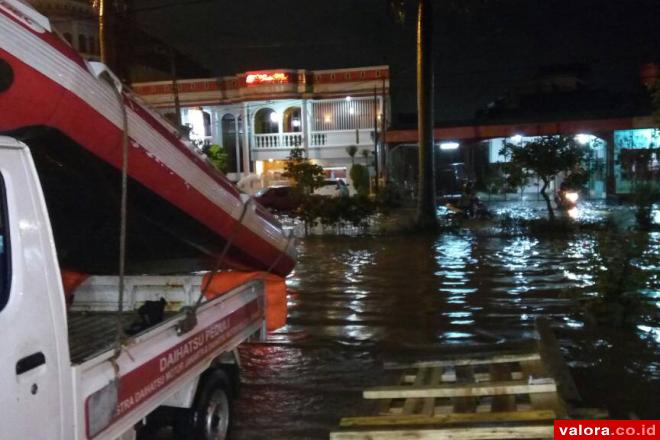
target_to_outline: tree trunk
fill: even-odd
[[[434,121],[433,112],[433,74],[432,47],[431,43],[433,28],[432,0],[418,0],[417,29],[417,93],[418,115],[418,138],[419,142],[418,159],[418,187],[417,226],[424,228],[432,228],[437,226],[435,191],[435,176],[433,126]]]
[[[546,190],[549,184],[548,180],[542,177],[543,185],[540,191],[540,192],[546,203],[548,211],[549,220],[554,221],[555,217],[550,198],[548,194],[547,195]]]

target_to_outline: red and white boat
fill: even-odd
[[[119,221],[120,179],[123,128],[122,105],[126,108],[129,140],[127,270],[134,273],[169,270],[173,272],[208,269],[215,265],[229,239],[229,251],[223,261],[225,267],[252,270],[269,270],[283,276],[292,270],[295,258],[293,245],[278,223],[256,203],[246,203],[232,183],[214,169],[198,151],[180,140],[176,129],[120,86],[118,81],[107,81],[103,65],[86,61],[52,30],[47,19],[19,0],[0,0],[0,133],[14,137],[29,145],[44,188],[61,266],[89,273],[116,273]],[[120,105],[117,89],[124,101]]]

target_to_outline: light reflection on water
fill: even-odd
[[[602,263],[594,234],[585,233],[562,239],[542,239],[530,237],[484,237],[467,232],[434,236],[342,238],[332,237],[303,240],[299,246],[300,262],[287,283],[291,289],[288,325],[266,344],[243,350],[246,388],[266,398],[249,397],[238,402],[239,420],[236,439],[324,439],[340,417],[362,413],[360,389],[388,382],[381,361],[402,356],[424,356],[454,347],[495,345],[531,337],[536,316],[549,316],[558,327],[557,334],[582,393],[590,405],[607,405],[615,415],[626,416],[631,411],[643,418],[660,418],[660,325],[657,314],[644,313],[630,331],[620,332],[605,328],[596,334],[574,299],[594,297],[598,268]],[[660,311],[660,233],[650,233],[646,249],[637,264],[648,276],[640,293]],[[270,413],[279,398],[288,402]]]

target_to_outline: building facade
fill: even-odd
[[[98,24],[96,12],[91,2],[84,0],[29,0],[29,3],[36,9],[44,15],[48,17],[54,29],[62,35],[67,42],[87,59],[98,60],[99,56]]]
[[[246,72],[231,76],[218,78],[140,83],[133,84],[134,91],[153,107],[169,118],[189,127],[191,140],[198,144],[216,144],[222,146],[228,155],[228,175],[236,179],[251,173],[258,175],[264,186],[285,182],[281,176],[291,149],[298,147],[305,149],[307,157],[324,168],[328,177],[347,178],[351,163],[373,164],[380,159],[378,153],[382,141],[381,134],[386,130],[389,98],[389,70],[387,66],[366,67],[317,71],[286,69]],[[358,147],[354,158],[347,151],[348,146]]]
[[[541,136],[561,135],[574,137],[577,142],[590,148],[589,160],[585,165],[590,177],[587,186],[587,196],[595,199],[617,196],[627,196],[635,191],[636,187],[649,182],[660,183],[660,132],[654,119],[650,116],[632,117],[515,123],[508,124],[449,126],[435,129],[437,194],[450,194],[458,192],[465,181],[481,181],[484,176],[508,160],[499,153],[505,143],[524,144],[536,140]],[[390,130],[387,134],[388,144],[389,176],[411,191],[416,190],[416,164],[417,130]],[[524,191],[531,194],[538,193],[539,182],[531,179]]]

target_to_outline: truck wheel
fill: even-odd
[[[198,389],[193,407],[187,410],[181,409],[177,411],[173,421],[174,434],[177,440],[226,440],[230,429],[232,409],[231,400],[233,396],[230,380],[225,372],[218,369],[205,375]]]
[[[225,440],[228,435],[230,416],[229,397],[227,391],[222,386],[217,386],[210,391],[208,396],[203,405],[198,411],[196,423],[199,440]]]

